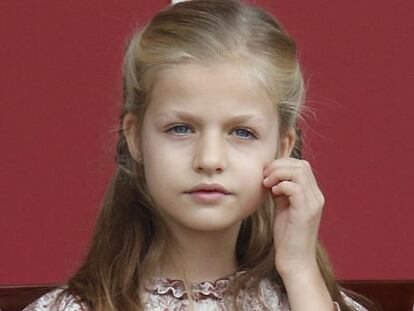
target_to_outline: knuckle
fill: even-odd
[[[321,214],[322,212],[322,205],[320,205],[317,201],[316,204],[312,204],[312,206],[310,208],[310,214],[314,217],[315,217]]]
[[[318,208],[314,208],[310,210],[310,217],[312,218],[316,218],[321,214],[321,210]]]
[[[325,198],[323,194],[321,192],[320,195],[320,199],[319,202],[320,200],[322,207],[325,203]]]
[[[279,182],[278,186],[280,187],[284,187],[288,185],[288,182],[286,181],[283,181]]]
[[[276,161],[278,160],[274,161],[271,165],[271,167],[275,169],[280,167],[281,165],[280,161]]]
[[[301,160],[302,169],[303,168],[310,168],[310,163],[306,160]]]
[[[274,171],[277,166],[277,164],[275,161],[270,164],[269,165],[267,169],[269,173],[273,171]]]
[[[302,166],[298,168],[297,172],[299,176],[304,177],[306,176],[306,173],[307,171],[305,167]]]
[[[303,188],[301,184],[298,184],[292,183],[292,187],[293,189],[292,191],[298,194],[303,194],[304,192],[303,193]]]

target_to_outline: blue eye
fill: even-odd
[[[249,135],[251,136],[249,136],[241,135],[242,138],[243,136],[243,139],[255,139],[256,137],[251,131],[244,128],[239,128],[234,131],[239,131],[239,134],[242,133]],[[250,137],[252,138],[249,138]]]
[[[239,137],[245,140],[248,139],[257,139],[256,135],[250,130],[243,128],[236,128],[238,129],[233,130],[233,132],[237,132]],[[185,125],[176,125],[165,131],[169,132],[173,131],[174,134],[178,134],[178,136],[185,136],[183,135],[190,133],[187,131],[191,128],[190,127]]]
[[[174,126],[167,130],[167,132],[171,132],[169,131],[174,130],[174,133],[177,134],[185,134],[188,132],[184,130],[187,129],[189,129],[189,127],[184,125],[176,125],[178,126]],[[179,129],[178,130],[178,131],[175,130]]]

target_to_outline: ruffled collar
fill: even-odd
[[[210,298],[221,300],[225,291],[234,278],[241,274],[245,273],[247,271],[239,271],[222,278],[220,278],[212,282],[208,281],[198,282],[191,282],[191,287],[195,296],[194,299],[198,300]],[[153,294],[164,295],[170,295],[178,299],[187,299],[188,297],[184,287],[184,283],[182,280],[178,280],[160,277],[153,277],[145,282],[145,288]]]

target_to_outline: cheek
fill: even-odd
[[[242,158],[238,163],[238,174],[237,179],[240,183],[239,184],[242,191],[241,195],[243,195],[247,204],[246,208],[251,212],[252,212],[261,206],[265,201],[269,190],[263,186],[263,179],[264,181],[263,171],[265,166],[274,159],[275,153],[273,150],[268,149],[261,153],[257,153],[255,157]]]
[[[247,180],[251,179],[252,181],[259,182],[263,179],[263,171],[266,166],[275,159],[276,151],[272,148],[258,148],[255,150],[250,150],[242,152],[237,152],[232,155],[232,165],[236,166],[238,171],[245,176]]]
[[[261,201],[266,194],[266,189],[263,185],[263,180],[264,178],[263,173],[263,169],[266,161],[257,159],[251,159],[247,162],[239,163],[238,170],[237,179],[242,192],[241,194],[246,196],[247,200],[254,202],[253,204],[257,204],[258,201]]]
[[[177,158],[176,154],[167,148],[166,144],[159,141],[159,139],[148,139],[143,146],[144,152],[144,160],[145,174],[149,189],[152,194],[157,193],[166,193],[167,190],[171,190],[174,184],[177,184],[177,177],[180,176],[179,172],[183,170],[182,166],[180,165],[184,160]]]
[[[248,191],[255,197],[254,193],[258,197],[264,196],[266,188],[263,185],[263,179],[264,179],[262,171],[263,171],[263,167],[261,166],[256,165],[255,168],[250,171],[245,173],[242,180],[248,181],[248,184],[246,185],[249,189]]]

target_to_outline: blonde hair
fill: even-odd
[[[144,113],[151,99],[151,91],[158,73],[165,68],[188,63],[200,63],[207,64],[240,61],[250,68],[277,107],[280,119],[279,136],[284,137],[290,129],[295,128],[298,138],[291,157],[301,158],[301,139],[300,130],[297,126],[298,120],[304,113],[305,84],[294,41],[271,15],[260,8],[232,0],[196,0],[182,2],[161,11],[142,29],[134,33],[128,43],[123,64],[123,103],[120,117],[121,123],[126,113],[131,112],[138,117],[138,136]],[[150,276],[164,259],[163,255],[168,245],[176,244],[149,194],[141,165],[130,154],[122,127],[120,125],[116,156],[117,168],[106,192],[88,254],[80,268],[68,281],[67,288],[62,295],[69,292],[75,294],[85,303],[97,311],[122,310],[143,310],[143,305],[139,293],[146,278]],[[263,207],[242,222],[237,240],[236,251],[239,269],[247,272],[236,276],[229,290],[235,302],[241,288],[248,283],[257,288],[258,282],[265,277],[276,283],[285,291],[282,280],[275,268],[272,225],[274,207],[269,195]],[[318,242],[316,256],[322,276],[333,299],[339,303],[343,311],[352,309],[344,302],[323,246]],[[191,292],[188,280],[183,276],[186,289]]]

